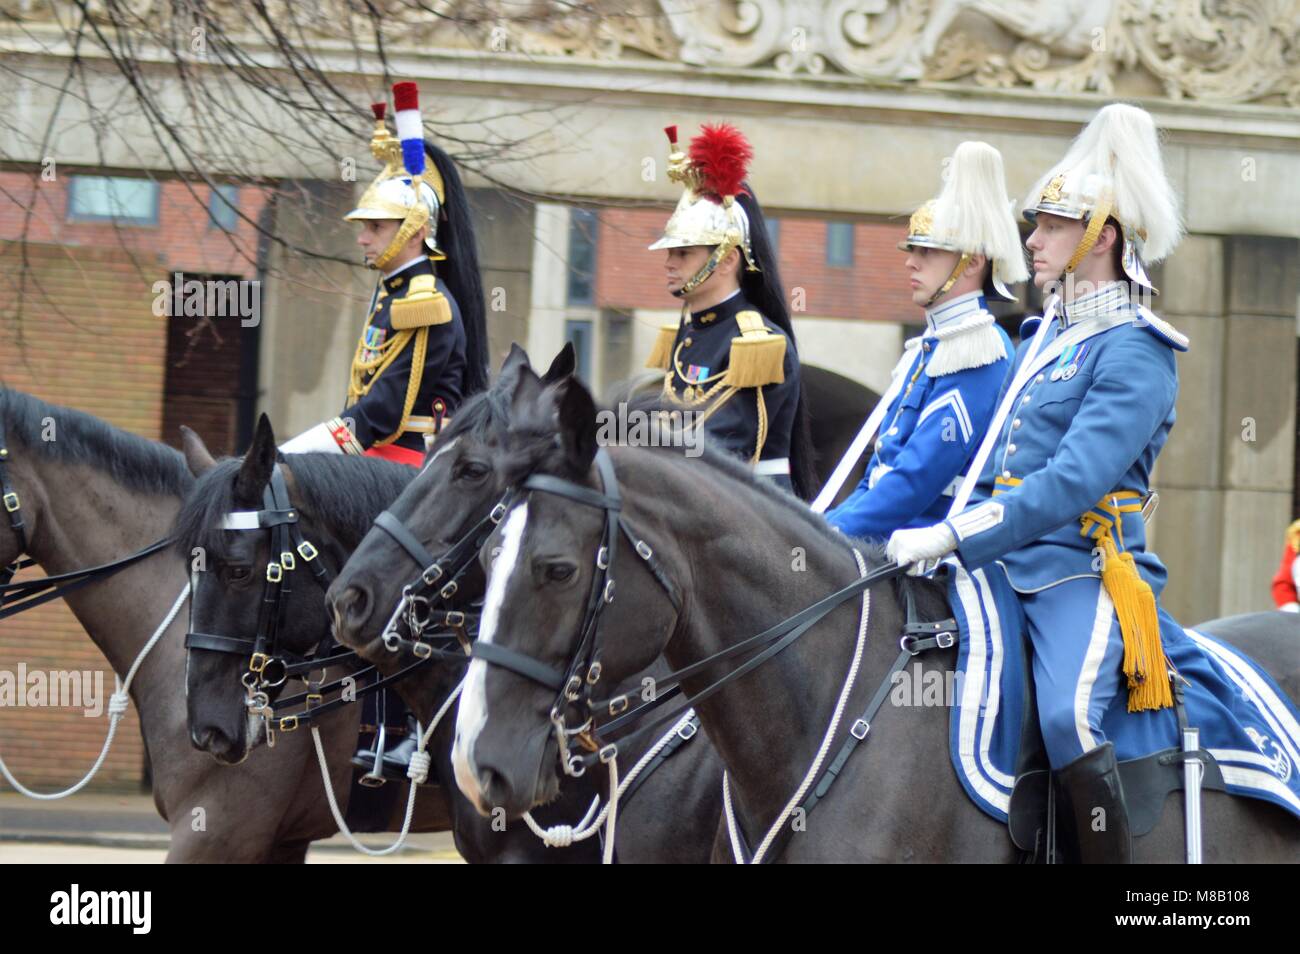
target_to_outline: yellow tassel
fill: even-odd
[[[784,361],[787,342],[783,335],[773,334],[738,336],[732,339],[727,372],[724,381],[729,387],[742,388],[760,387],[784,382]]]
[[[676,324],[660,326],[655,343],[645,364],[645,368],[652,368],[667,371],[671,364],[675,339],[678,328]]]
[[[1114,605],[1121,629],[1124,646],[1123,670],[1129,691],[1128,711],[1135,712],[1172,707],[1173,703],[1168,675],[1169,665],[1163,651],[1156,600],[1152,588],[1142,579],[1130,552],[1119,553],[1108,532],[1099,537],[1104,559],[1102,574],[1103,584]]]
[[[445,324],[452,320],[451,304],[442,293],[436,293],[415,297],[409,295],[392,303],[391,308],[392,325],[395,330],[407,330]]]

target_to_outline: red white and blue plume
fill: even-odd
[[[422,176],[425,170],[425,153],[423,125],[418,102],[418,85],[414,82],[407,81],[394,84],[393,91],[397,137],[400,141],[404,165],[408,173],[413,177]]]

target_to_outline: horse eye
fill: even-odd
[[[549,580],[557,582],[562,582],[571,578],[575,572],[575,567],[565,564],[553,564],[547,567],[546,575]]]
[[[458,469],[457,477],[466,480],[480,480],[487,476],[490,472],[490,468],[482,463],[472,462],[465,462]]]
[[[227,573],[230,579],[235,582],[242,582],[248,579],[251,575],[251,568],[246,566],[234,566],[227,569]]]

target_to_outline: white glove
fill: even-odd
[[[1278,607],[1278,610],[1282,612],[1296,613],[1300,613],[1300,603],[1294,602],[1290,602]]]
[[[361,453],[360,448],[343,422],[337,418],[330,421],[319,423],[284,443],[277,448],[283,453],[305,453],[316,452],[339,453]]]
[[[927,527],[898,530],[891,535],[886,548],[886,555],[900,566],[916,564],[909,572],[916,576],[926,572],[926,562],[942,558],[956,549],[957,541],[952,530],[945,522]]]

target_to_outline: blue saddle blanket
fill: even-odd
[[[960,782],[977,805],[994,818],[1006,822],[1024,719],[1038,714],[1030,711],[1027,679],[1033,676],[1017,595],[998,567],[970,572],[953,563],[946,564],[950,603],[961,633],[950,723],[950,755]],[[1229,792],[1274,802],[1300,818],[1300,712],[1266,672],[1235,648],[1193,629],[1161,627],[1165,651],[1173,667],[1186,678],[1185,697],[1189,725],[1200,729],[1200,745],[1216,758]],[[1120,761],[1150,755],[1150,735],[1124,730],[1140,721],[1126,718],[1127,692],[1121,689],[1102,723]],[[1182,747],[1173,722],[1166,747]]]

